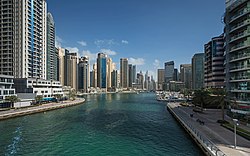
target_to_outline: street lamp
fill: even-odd
[[[236,127],[239,125],[238,120],[239,119],[233,119],[234,124],[234,128],[235,138],[235,145],[234,146],[236,150]]]

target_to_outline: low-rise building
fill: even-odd
[[[52,97],[55,95],[59,95],[57,94],[63,95],[62,86],[59,81],[49,80],[38,79],[32,78],[16,78],[18,79],[14,79],[14,88],[16,89],[16,93],[33,93],[37,95],[41,95],[44,97]]]
[[[0,108],[6,107],[10,107],[10,104],[9,103],[5,101],[5,98],[8,96],[16,95],[15,93],[15,89],[13,87],[13,83],[14,85],[13,78],[15,77],[11,76],[5,75],[0,75]]]

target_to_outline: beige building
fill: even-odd
[[[65,49],[64,49],[60,47],[58,49],[59,65],[58,67],[59,73],[59,80],[62,85],[65,85],[65,80],[64,78],[65,72],[64,68],[65,70]]]
[[[66,84],[67,86],[71,86],[73,89],[77,90],[78,88],[77,77],[78,77],[77,73],[78,55],[77,53],[66,53],[66,70],[67,72],[65,73],[66,77]]]
[[[159,90],[163,90],[164,78],[165,73],[165,69],[158,69],[157,74],[158,81],[156,82],[158,83],[157,88]]]
[[[121,58],[120,61],[120,82],[121,88],[128,88],[128,58]]]
[[[107,60],[107,88],[111,88],[111,73],[113,70],[113,65],[112,60],[113,59],[109,58]]]

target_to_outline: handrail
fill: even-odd
[[[193,127],[192,124],[188,123],[186,118],[182,117],[182,115],[177,116],[176,112],[174,112],[170,106],[166,106],[169,107],[172,112],[173,113],[174,113],[177,118],[181,118],[180,122],[181,121],[184,124],[186,128],[188,128],[191,133],[196,136],[196,137],[199,141],[205,145],[205,148],[209,151],[211,151],[209,152],[215,155],[213,156],[226,156],[226,154],[221,151],[214,143],[205,136],[202,135],[201,132]]]

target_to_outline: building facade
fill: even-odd
[[[46,62],[46,55],[47,37],[46,33],[47,23],[47,6],[45,0],[27,0],[23,1],[19,0],[5,0],[0,2],[0,30],[1,34],[0,41],[0,49],[2,49],[0,52],[0,74],[8,75],[12,75],[16,78],[32,78],[30,77],[46,79],[46,69],[47,71]]]
[[[129,77],[128,72],[129,72],[128,67],[128,59],[126,58],[121,58],[120,61],[120,80],[121,88],[126,88],[130,87],[128,85],[128,77],[129,79],[128,75]]]
[[[52,14],[50,13],[48,13],[47,16],[47,57],[46,55],[47,59],[47,78],[49,80],[59,80],[58,77],[57,70],[58,72],[58,62],[59,60],[58,55],[58,51],[55,47],[55,25]]]
[[[231,111],[242,114],[246,114],[250,112],[250,74],[249,76],[250,70],[250,0],[242,0],[234,1],[230,0],[226,2],[226,10],[224,19],[225,25],[224,31],[225,35],[225,54],[226,58],[225,59],[226,87],[229,97],[231,103],[237,103],[231,106]]]
[[[191,89],[192,77],[192,65],[190,64],[181,64],[180,67],[180,81],[183,82],[186,89]]]
[[[32,93],[36,95],[40,95],[44,97],[53,97],[56,95],[63,95],[62,85],[61,85],[59,81],[47,80],[31,78],[15,78],[14,81],[14,85],[13,85],[16,90],[16,93]]]
[[[87,57],[81,57],[80,59],[79,57],[78,70],[78,91],[85,93],[88,93],[88,90],[90,86],[90,75],[89,58]]]
[[[106,91],[107,91],[107,55],[103,53],[98,53],[97,64],[97,87],[98,87],[103,90]]]
[[[78,74],[78,54],[76,53],[66,53],[65,58],[66,58],[65,65],[66,68],[65,69],[66,72],[63,74],[65,75],[64,79],[66,80],[65,83],[66,81],[66,86],[72,86],[70,87],[76,90],[78,89],[78,80],[77,82]]]
[[[212,40],[206,44],[204,46],[205,55],[204,72],[204,87],[207,88],[223,88],[224,86],[224,81],[225,77],[224,70],[224,36],[223,34],[219,36],[212,38]]]
[[[196,53],[192,58],[192,88],[193,90],[202,89],[204,86],[204,53]]]
[[[157,79],[158,77],[157,84],[157,90],[163,90],[164,79],[165,73],[165,69],[158,69],[157,72]]]
[[[169,82],[172,81],[173,81],[174,69],[174,61],[168,61],[170,62],[166,62],[164,65],[165,72],[163,73],[165,73],[164,80],[164,87],[163,85],[164,90],[169,90]]]
[[[16,95],[15,93],[15,89],[13,88],[14,82],[13,80],[14,76],[2,75],[0,75],[0,103],[3,103],[5,99],[5,97],[10,96]]]

